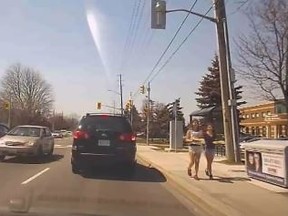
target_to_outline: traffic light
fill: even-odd
[[[97,109],[100,110],[102,106],[101,102],[97,102]]]
[[[143,84],[141,87],[140,85],[140,93],[143,94],[145,93],[145,88]]]
[[[165,29],[166,25],[166,1],[162,0],[151,0],[151,28],[154,29]]]
[[[171,119],[174,119],[175,117],[180,118],[184,117],[183,116],[182,107],[180,107],[180,98],[177,99],[173,102],[166,105],[166,109],[167,108]]]
[[[8,102],[4,102],[4,109],[9,110],[10,108],[10,103]]]
[[[129,99],[126,106],[130,112],[130,110],[131,110],[133,105],[133,101],[130,99]]]

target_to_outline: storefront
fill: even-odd
[[[270,103],[261,104],[254,106],[245,107],[240,109],[242,120],[240,124],[242,132],[251,134],[257,136],[272,138],[288,137],[288,119],[287,114],[283,109],[279,109],[279,104],[276,102],[268,102]]]

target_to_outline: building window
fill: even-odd
[[[259,136],[260,134],[260,129],[257,125],[256,130],[256,136]]]
[[[266,115],[263,111],[262,114],[263,119]]]
[[[251,129],[251,134],[254,135],[255,135],[255,128],[253,126]]]
[[[280,103],[276,105],[276,113],[280,113],[278,114],[282,113],[286,113],[286,106],[284,104]]]
[[[245,129],[245,133],[249,134],[249,127],[246,127]]]
[[[270,116],[271,115],[271,111],[267,111],[267,115]]]
[[[255,114],[253,112],[251,115],[252,120],[253,119],[255,118]]]
[[[256,118],[259,118],[259,113],[256,113],[255,117],[256,115]]]
[[[246,114],[246,118],[249,119],[249,114]]]
[[[266,126],[263,126],[262,129],[262,136],[266,137]]]

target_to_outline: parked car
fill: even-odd
[[[241,142],[245,142],[252,139],[256,138],[260,138],[259,137],[251,134],[240,132],[239,136],[240,142],[241,144]]]
[[[55,130],[57,131],[52,132],[52,136],[55,138],[63,138],[63,135],[61,131]]]
[[[63,136],[64,137],[65,137],[69,134],[67,134],[67,130],[62,130],[60,131]]]
[[[48,127],[41,126],[27,125],[21,125],[23,126],[18,126],[14,128],[10,131],[4,136],[0,138],[0,159],[3,160],[5,159],[5,156],[36,156],[40,157],[45,156],[52,156],[54,149],[54,139]]]
[[[0,123],[0,137],[2,137],[9,131],[9,127],[2,123]]]
[[[121,165],[125,171],[133,172],[136,162],[135,163],[136,147],[136,137],[128,120],[123,116],[111,114],[88,114],[82,118],[77,129],[73,132],[73,139],[71,163],[73,173],[79,173],[87,168],[91,166]]]

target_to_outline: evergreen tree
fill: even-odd
[[[199,97],[196,98],[197,104],[198,107],[202,109],[214,106],[218,107],[221,106],[221,95],[220,84],[219,63],[218,56],[214,56],[216,57],[212,60],[212,66],[208,68],[208,72],[207,74],[203,76],[203,78],[200,82],[200,87],[198,88],[198,92],[194,93]]]
[[[203,78],[200,82],[200,87],[198,88],[198,92],[194,93],[199,97],[196,98],[197,104],[198,107],[202,109],[215,106],[216,107],[220,107],[220,109],[222,105],[221,98],[220,73],[219,68],[219,62],[217,54],[214,59],[212,61],[212,65],[208,68],[208,72],[207,74],[203,76]],[[242,97],[243,89],[242,91],[243,86],[236,86],[238,87],[234,87],[235,95],[237,102],[237,107],[242,106],[240,105],[246,104],[246,101],[241,101]],[[218,113],[215,117],[218,122],[222,122],[222,114]],[[239,124],[241,120],[240,117],[240,113],[238,109],[237,108],[238,118],[238,120]]]

